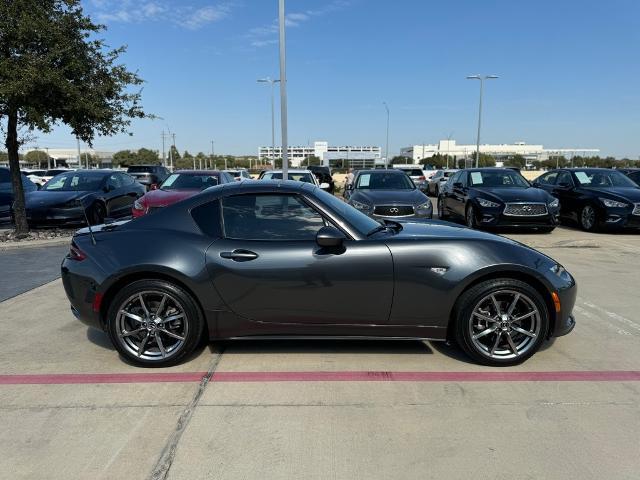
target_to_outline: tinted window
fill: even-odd
[[[570,173],[564,171],[559,173],[557,177],[556,182],[557,185],[566,184],[570,186],[573,186],[573,182]]]
[[[220,204],[218,200],[201,205],[192,209],[191,214],[194,220],[202,232],[211,237],[217,238],[222,237],[220,221]]]
[[[120,180],[120,176],[117,174],[114,174],[110,175],[107,181],[107,186],[108,186],[113,189],[116,189],[121,187],[122,185]]]
[[[202,190],[219,184],[219,179],[217,175],[205,174],[172,174],[159,186],[163,190]]]
[[[558,172],[551,172],[541,176],[536,180],[539,184],[544,185],[554,185],[558,174]]]
[[[155,169],[151,166],[130,166],[127,171],[129,173],[148,173],[153,171]]]
[[[579,170],[573,172],[580,185],[595,188],[624,187],[637,187],[636,184],[623,174],[617,171]]]
[[[358,175],[356,182],[356,189],[371,190],[401,190],[405,189],[412,190],[416,187],[408,176],[396,173],[381,171],[383,172],[362,173]]]
[[[316,232],[326,224],[321,215],[295,195],[278,195],[267,194],[263,195],[240,195],[223,198],[223,218],[225,237],[230,238],[252,240],[315,240]]]
[[[288,179],[302,182],[315,184],[313,175],[309,172],[295,173],[288,172]],[[283,174],[280,172],[273,173],[271,172],[266,172],[263,177],[266,180],[280,180],[283,178]]]
[[[321,201],[337,213],[362,234],[365,235],[372,230],[381,224],[369,217],[350,205],[340,200],[336,197],[327,192],[318,189],[314,193]]]
[[[629,178],[635,182],[635,183],[640,184],[640,171],[636,171],[638,172],[633,172],[628,175]]]

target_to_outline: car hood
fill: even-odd
[[[398,222],[402,225],[402,230],[395,234],[392,238],[401,240],[427,238],[431,239],[435,238],[448,239],[479,240],[485,240],[500,241],[514,245],[522,245],[518,242],[508,238],[482,231],[471,229],[464,226],[445,221],[434,220],[434,221],[419,222],[403,221]]]
[[[640,203],[640,188],[628,187],[593,188],[584,187],[581,189],[588,193],[591,195],[631,203]]]
[[[470,189],[475,193],[476,197],[486,198],[490,200],[497,200],[504,203],[509,202],[541,202],[545,203],[551,200],[550,194],[543,190],[535,187],[523,188],[497,188],[474,188]]]
[[[200,193],[201,190],[194,189],[176,190],[163,190],[159,189],[157,190],[153,190],[145,194],[142,198],[142,202],[151,207],[160,207],[167,206]]]
[[[351,199],[373,205],[416,205],[424,203],[429,200],[424,194],[417,189],[412,190],[370,190],[366,191],[360,190],[356,190],[351,197]]]
[[[34,191],[30,192],[25,195],[25,204],[27,208],[36,208],[61,205],[71,201],[85,197],[91,194],[93,192],[81,191],[47,191],[42,190],[38,191]]]

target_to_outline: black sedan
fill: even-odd
[[[5,222],[10,221],[12,213],[12,207],[14,199],[13,187],[11,177],[10,169],[5,167],[0,167],[0,222]],[[38,189],[37,186],[32,182],[23,174],[20,174],[25,195]]]
[[[348,203],[357,209],[375,219],[414,220],[432,219],[433,209],[431,202],[427,196],[419,190],[409,176],[399,169],[380,170],[362,170],[358,172],[352,184],[348,185]]]
[[[550,171],[540,176],[533,184],[548,191],[560,199],[561,207],[561,219],[577,222],[584,231],[592,231],[600,229],[619,229],[625,227],[640,228],[640,187],[622,173],[616,170],[596,168],[578,168],[574,169],[559,169]]]
[[[85,223],[85,213],[91,224],[101,224],[106,217],[116,218],[130,215],[133,203],[145,193],[145,187],[138,183],[130,176],[124,173],[110,170],[77,170],[63,173],[56,176],[47,182],[41,190],[30,193],[26,199],[27,220],[31,225],[42,226]]]
[[[443,187],[438,198],[438,211],[440,220],[453,216],[464,219],[469,228],[507,227],[517,227],[536,228],[540,231],[551,232],[558,223],[559,201],[544,190],[532,187],[518,171],[508,168],[482,168],[457,171]]]
[[[189,355],[202,339],[268,339],[290,337],[332,338],[363,337],[445,340],[454,338],[474,360],[489,365],[503,366],[520,363],[535,353],[547,338],[567,334],[574,326],[572,311],[576,296],[576,282],[564,268],[549,257],[509,239],[448,224],[377,222],[312,184],[292,181],[260,181],[221,185],[138,219],[78,231],[62,264],[62,280],[74,314],[87,325],[107,331],[115,347],[125,359],[142,366],[172,365]],[[416,308],[417,297],[431,308]]]

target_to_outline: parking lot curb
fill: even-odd
[[[67,236],[63,237],[58,237],[53,239],[39,240],[26,241],[14,242],[4,242],[0,243],[0,252],[24,248],[32,248],[48,246],[53,246],[66,245],[70,243],[72,236]]]

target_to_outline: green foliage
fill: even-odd
[[[391,165],[402,164],[412,163],[412,159],[408,157],[404,156],[395,156],[391,159],[390,163]]]
[[[319,166],[322,164],[322,160],[318,157],[314,155],[311,155],[307,157],[301,162],[301,166],[305,167],[306,166]]]
[[[142,79],[117,62],[125,48],[109,49],[103,40],[96,36],[105,28],[95,23],[83,13],[80,0],[2,0],[0,4],[0,119],[6,117],[6,141],[15,197],[14,210],[17,236],[25,236],[28,230],[24,207],[24,193],[20,179],[18,151],[21,141],[18,137],[18,130],[49,132],[58,121],[69,126],[73,135],[91,146],[95,135],[109,136],[126,131],[131,119],[146,117],[140,105],[140,91],[131,91],[129,87],[142,85]]]
[[[36,164],[40,167],[45,168],[47,167],[48,160],[48,156],[46,152],[41,150],[33,150],[28,152],[23,156],[24,160],[30,164]]]
[[[142,148],[137,151],[125,150],[119,151],[114,154],[112,158],[113,164],[114,166],[127,167],[132,165],[149,164],[160,164],[161,162],[158,151]]]

